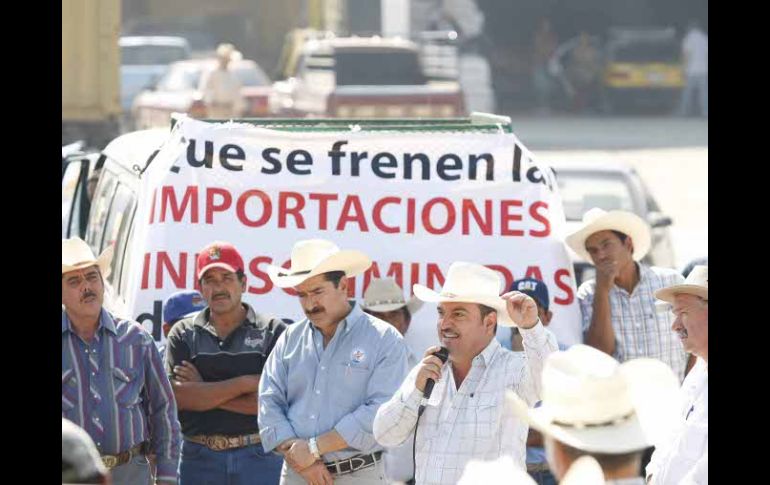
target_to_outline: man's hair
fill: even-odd
[[[641,460],[644,450],[640,450],[632,452],[619,454],[597,453],[592,453],[569,446],[559,441],[559,444],[572,461],[576,460],[582,456],[588,455],[596,459],[603,470],[608,471],[616,470],[623,467],[630,465],[636,460]]]
[[[411,314],[409,311],[407,306],[406,305],[401,308],[401,312],[402,311],[406,321],[409,322],[411,321]]]
[[[107,471],[91,438],[82,428],[71,422],[62,418],[62,483],[94,484],[103,483]]]
[[[628,235],[616,230],[611,230],[611,232],[617,236],[620,239],[621,243],[625,243],[625,241],[628,237]]]
[[[239,282],[241,282],[245,281],[245,273],[240,269],[238,269],[235,273]],[[203,279],[203,275],[202,275],[198,282],[201,287],[202,285]]]
[[[345,277],[346,273],[343,271],[333,271],[329,272],[323,273],[326,281],[332,282],[335,288],[339,287],[340,281]]]
[[[479,308],[481,316],[482,321],[483,321],[485,317],[489,314],[493,312],[497,312],[497,310],[493,308],[486,305],[481,304],[477,304]],[[496,333],[497,329],[497,322],[496,322],[492,333]]]

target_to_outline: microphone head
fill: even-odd
[[[446,363],[448,359],[449,355],[449,352],[447,348],[443,347],[441,347],[439,351],[435,352],[434,355],[439,358],[442,362],[442,363]]]

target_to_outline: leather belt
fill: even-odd
[[[205,435],[183,436],[188,441],[206,446],[210,449],[216,451],[221,451],[230,449],[239,448],[260,443],[261,441],[259,433],[237,436],[215,435]]]
[[[374,453],[366,455],[359,455],[351,457],[351,458],[328,463],[324,463],[329,472],[335,475],[345,475],[372,466],[380,461],[383,452],[379,451]]]
[[[547,462],[542,462],[540,463],[528,463],[527,466],[527,472],[533,472],[531,473],[540,472],[544,472],[551,471]]]
[[[142,442],[132,447],[128,450],[122,452],[115,455],[102,454],[101,458],[105,466],[110,469],[128,463],[133,457],[144,453],[144,446],[146,442]]]

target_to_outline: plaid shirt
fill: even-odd
[[[181,435],[175,400],[161,360],[152,338],[138,323],[117,318],[102,308],[98,327],[93,340],[88,344],[75,334],[66,312],[62,311],[62,416],[82,427],[92,438],[101,454],[117,454],[149,439],[149,453],[157,455],[157,481],[176,482]]]
[[[640,280],[631,293],[613,284],[609,294],[611,317],[611,322],[615,333],[616,347],[613,357],[622,362],[636,358],[645,357],[660,359],[671,367],[682,382],[687,361],[687,355],[679,338],[671,328],[673,321],[673,317],[667,306],[656,306],[654,292],[659,289],[684,282],[684,278],[676,270],[647,266],[638,262]],[[587,332],[592,319],[596,280],[592,279],[583,283],[578,290],[578,300],[581,308],[583,332]]]
[[[474,358],[470,371],[457,390],[450,363],[442,368],[442,377],[436,384],[419,423],[416,444],[416,483],[421,485],[456,484],[461,477],[466,464],[471,460],[493,460],[505,455],[511,456],[521,468],[525,469],[525,453],[528,425],[514,416],[505,405],[505,391],[511,389],[531,406],[540,399],[541,375],[546,356],[557,349],[556,337],[539,323],[534,328],[522,330],[527,365],[521,365],[521,357],[501,347],[498,341],[494,338],[482,352]],[[417,411],[424,395],[414,386],[418,367],[414,367],[393,397],[378,410],[373,426],[375,438],[384,446],[393,447],[412,439],[417,419]]]

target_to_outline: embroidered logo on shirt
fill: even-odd
[[[351,353],[351,363],[359,364],[363,362],[365,360],[366,356],[365,352],[363,350],[359,349],[354,349]]]
[[[244,343],[247,347],[256,348],[259,344],[261,342],[261,338],[257,337],[251,338],[247,337],[244,342]]]

